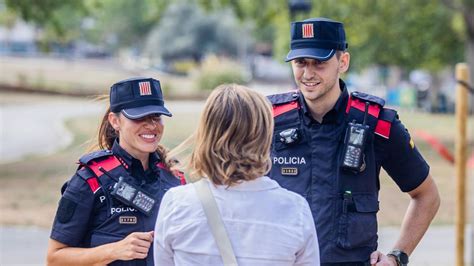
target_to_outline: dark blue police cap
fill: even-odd
[[[285,60],[287,62],[297,58],[313,58],[322,61],[328,60],[335,54],[336,50],[346,50],[348,46],[346,41],[343,23],[325,18],[313,18],[298,22],[292,22],[291,27],[291,38],[290,51]]]
[[[165,108],[160,83],[158,80],[151,78],[132,78],[118,82],[112,85],[110,92],[110,110],[115,113],[122,112],[123,115],[130,119],[139,119],[152,114],[160,114],[172,117],[172,114]]]

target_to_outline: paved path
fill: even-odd
[[[84,116],[95,116],[99,117],[106,110],[103,104],[89,100],[82,99],[59,97],[50,97],[34,101],[24,102],[20,102],[13,104],[0,104],[0,164],[18,160],[27,155],[46,155],[65,147],[71,143],[73,136],[66,128],[64,124],[65,120],[73,117]],[[183,110],[187,112],[199,112],[202,108],[204,102],[184,101],[171,101],[166,104],[172,110]]]
[[[27,227],[0,227],[0,265],[4,266],[13,265],[44,265],[47,245],[50,230]],[[417,266],[447,266],[454,265],[454,228],[451,226],[437,226],[431,228],[427,233],[410,259],[410,265]],[[390,250],[392,244],[396,239],[398,232],[398,228],[382,228],[380,231],[380,250],[386,252]],[[466,251],[466,262],[469,261],[468,256],[469,251],[473,246],[467,242]],[[468,235],[471,231],[466,231],[466,240],[471,239]]]
[[[98,114],[104,110],[102,106],[96,102],[66,98],[53,98],[50,100],[44,100],[37,102],[32,102],[0,105],[0,122],[2,126],[0,142],[0,163],[4,163],[14,161],[31,154],[42,155],[51,153],[70,144],[73,138],[72,134],[65,128],[64,123],[65,119],[77,116]]]

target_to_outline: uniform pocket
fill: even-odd
[[[377,242],[377,221],[376,214],[379,209],[379,202],[376,194],[370,193],[366,193],[362,194],[355,194],[350,197],[345,197],[342,201],[342,213],[340,217],[337,241],[338,246],[345,249],[350,249],[371,246],[375,246]]]

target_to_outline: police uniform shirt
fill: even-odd
[[[429,166],[417,149],[412,143],[410,135],[408,131],[398,118],[392,121],[389,139],[387,140],[375,134],[374,143],[377,174],[378,177],[381,166],[396,183],[403,192],[407,192],[414,189],[424,181],[429,172]],[[330,129],[341,125],[345,127],[346,107],[348,103],[349,95],[347,88],[344,82],[340,79],[340,85],[342,91],[340,96],[331,110],[323,116],[322,122],[320,123],[313,119],[302,94],[299,91],[299,103],[302,108],[304,124],[311,132],[324,131],[328,134],[334,133]],[[337,148],[335,146],[326,148]]]
[[[92,191],[90,184],[84,178],[85,173],[91,175],[91,171],[84,169],[78,170],[68,183],[62,196],[52,228],[51,238],[72,247],[92,247],[121,240],[129,234],[136,231],[145,232],[153,230],[161,199],[167,189],[180,184],[179,179],[157,166],[160,161],[159,156],[155,153],[150,154],[148,170],[144,170],[140,161],[134,158],[115,142],[110,152],[123,164],[110,172],[119,175],[129,175],[128,182],[142,189],[155,198],[154,212],[148,217],[137,210],[118,201],[109,194],[116,181],[105,175],[100,176],[99,180],[100,188],[96,191]],[[150,248],[147,264],[152,264],[152,254]]]
[[[274,179],[283,187],[300,194],[307,199],[311,208],[318,235],[322,263],[327,263],[364,261],[369,258],[370,252],[377,248],[377,229],[376,214],[379,208],[378,197],[380,169],[382,166],[403,192],[412,191],[423,182],[429,173],[429,166],[412,143],[408,132],[397,117],[391,123],[390,135],[387,139],[372,133],[366,148],[365,157],[368,168],[356,175],[344,173],[340,165],[343,145],[348,116],[346,112],[349,96],[345,83],[340,79],[341,94],[334,106],[323,118],[321,123],[313,119],[301,92],[269,96],[270,101],[274,104],[275,128],[272,150],[272,168],[268,176]],[[352,189],[353,212],[348,219],[343,213],[342,184]],[[298,129],[299,139],[295,143],[287,144],[280,140],[280,132],[293,128]],[[288,104],[295,100],[300,104],[277,114],[275,108],[284,104]]]

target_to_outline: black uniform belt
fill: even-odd
[[[321,266],[370,266],[370,263],[368,262],[344,262],[340,263],[322,263]]]

